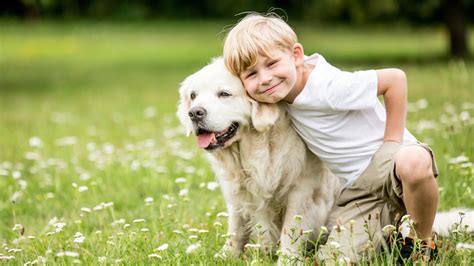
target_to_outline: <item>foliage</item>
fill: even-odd
[[[292,19],[313,22],[326,23],[331,21],[359,23],[405,21],[421,23],[435,23],[441,20],[441,0],[410,1],[406,0],[386,0],[382,1],[368,0],[268,0],[257,1],[245,0],[229,0],[224,3],[214,0],[197,1],[189,0],[139,0],[135,1],[121,0],[103,0],[99,1],[85,0],[41,0],[37,1],[27,0],[15,0],[0,5],[0,13],[28,17],[57,17],[76,18],[80,17],[142,19],[147,18],[167,18],[171,17],[186,18],[192,17],[197,18],[228,18],[241,12],[250,10],[265,12],[271,7],[281,8],[286,11]],[[465,15],[472,23],[474,18],[474,0],[462,0],[465,5]]]

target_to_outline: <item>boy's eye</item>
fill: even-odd
[[[194,100],[196,98],[196,94],[193,90],[193,92],[191,92],[190,96],[191,100]]]
[[[245,76],[245,78],[250,78],[256,74],[256,72],[254,71],[250,71],[252,72],[248,72]]]
[[[272,60],[274,61],[270,61],[268,64],[268,66],[271,66],[276,64],[277,62],[277,60]]]

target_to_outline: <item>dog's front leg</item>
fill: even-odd
[[[244,248],[244,246],[248,241],[250,232],[248,231],[247,224],[248,222],[234,206],[228,204],[228,215],[229,213],[228,222],[228,233],[229,237],[224,246],[223,251],[228,254],[229,252],[235,256],[237,256],[241,254]]]
[[[283,262],[289,262],[294,263],[303,262],[303,252],[316,243],[320,227],[324,225],[327,219],[328,211],[328,206],[313,188],[310,184],[305,184],[301,183],[289,193],[288,203],[285,215],[280,239],[281,243],[281,249],[283,257],[279,257],[279,264]]]

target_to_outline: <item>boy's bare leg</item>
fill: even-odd
[[[397,176],[401,179],[403,188],[403,199],[407,212],[415,223],[416,238],[426,240],[431,239],[432,227],[438,205],[438,186],[433,172],[431,156],[427,150],[420,146],[413,145],[402,147],[395,156],[396,170]]]

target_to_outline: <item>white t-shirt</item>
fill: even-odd
[[[342,71],[331,65],[319,53],[306,58],[306,62],[315,66],[310,75],[304,88],[291,104],[287,104],[287,108],[294,127],[305,142],[309,149],[323,160],[335,175],[339,177],[343,185],[348,186],[352,184],[367,167],[372,157],[383,142],[386,116],[385,109],[377,98],[377,75],[375,70],[348,72]],[[416,138],[405,128],[403,144],[416,143]]]

